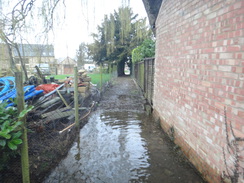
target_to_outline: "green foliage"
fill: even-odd
[[[77,59],[78,68],[82,66],[88,58],[87,54],[88,50],[86,49],[88,49],[86,44],[85,43],[81,43],[79,46],[79,50],[78,50],[76,55]]]
[[[21,119],[34,107],[30,106],[26,108],[18,115],[17,109],[13,108],[6,108],[5,109],[6,105],[5,103],[1,103],[0,106],[0,162],[1,162],[0,166],[0,170],[4,167],[11,157],[15,156],[18,153],[17,150],[20,144],[22,144],[22,138],[21,140],[22,131],[21,126],[22,124]]]
[[[98,33],[93,35],[94,42],[88,46],[89,54],[92,58],[92,59],[98,63],[102,63],[106,61],[112,62],[117,61],[117,63],[129,61],[127,60],[131,58],[131,53],[133,49],[139,45],[146,39],[150,39],[152,37],[152,33],[146,24],[146,18],[137,20],[138,15],[134,15],[130,7],[121,7],[116,11],[108,16],[106,14],[102,25],[97,27]]]
[[[91,81],[93,84],[97,84],[98,87],[100,87],[101,76],[100,73],[91,73],[93,74],[88,74],[89,77],[91,77]],[[111,77],[112,76],[108,73],[103,73],[102,76],[102,83],[107,83],[105,82],[110,81]]]
[[[64,79],[68,78],[66,77],[75,76],[72,74],[65,74],[63,75],[54,75],[46,76],[46,79],[50,79],[50,77],[54,77],[56,79],[61,79],[59,80]]]
[[[153,57],[155,56],[155,41],[147,39],[148,40],[146,40],[142,43],[143,44],[137,47],[138,48],[133,49],[132,54],[132,62],[135,63],[140,61],[144,59],[144,58]]]

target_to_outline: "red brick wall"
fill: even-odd
[[[156,23],[156,51],[155,70],[154,109],[154,114],[160,117],[162,126],[167,132],[171,126],[175,132],[176,142],[181,145],[183,150],[190,159],[210,182],[219,182],[221,176],[226,169],[226,163],[229,171],[234,169],[233,152],[228,153],[227,148],[225,116],[227,120],[228,135],[231,140],[234,139],[230,129],[230,122],[237,137],[244,138],[244,25],[244,0],[164,0],[161,7]],[[237,154],[242,157],[244,152],[243,144],[238,143],[240,152]],[[243,173],[244,169],[239,168],[239,181],[243,182]],[[224,153],[227,159],[225,164]],[[226,115],[223,113],[226,107]],[[244,168],[244,164],[238,164]]]

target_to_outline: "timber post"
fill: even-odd
[[[78,100],[78,74],[77,67],[74,67],[74,99],[75,115],[75,123],[77,128],[79,124],[79,116],[78,109],[79,111]]]
[[[101,62],[100,65],[100,89],[102,92],[102,81],[103,77],[102,79],[103,71],[103,67]]]
[[[21,158],[22,176],[22,181],[25,183],[30,183],[29,165],[28,146],[27,132],[26,123],[26,117],[24,117],[21,119],[22,123],[22,139],[21,154]],[[24,96],[23,83],[22,72],[15,72],[15,78],[17,94],[17,103],[18,113],[21,113],[24,109]]]

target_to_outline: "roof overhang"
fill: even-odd
[[[155,36],[155,24],[159,11],[160,8],[163,0],[142,0],[144,4],[146,11],[148,15],[149,22],[154,33]]]

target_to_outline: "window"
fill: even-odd
[[[27,58],[22,58],[24,64],[28,64],[29,63],[29,59]],[[14,59],[16,64],[20,64],[20,58],[16,58]]]

